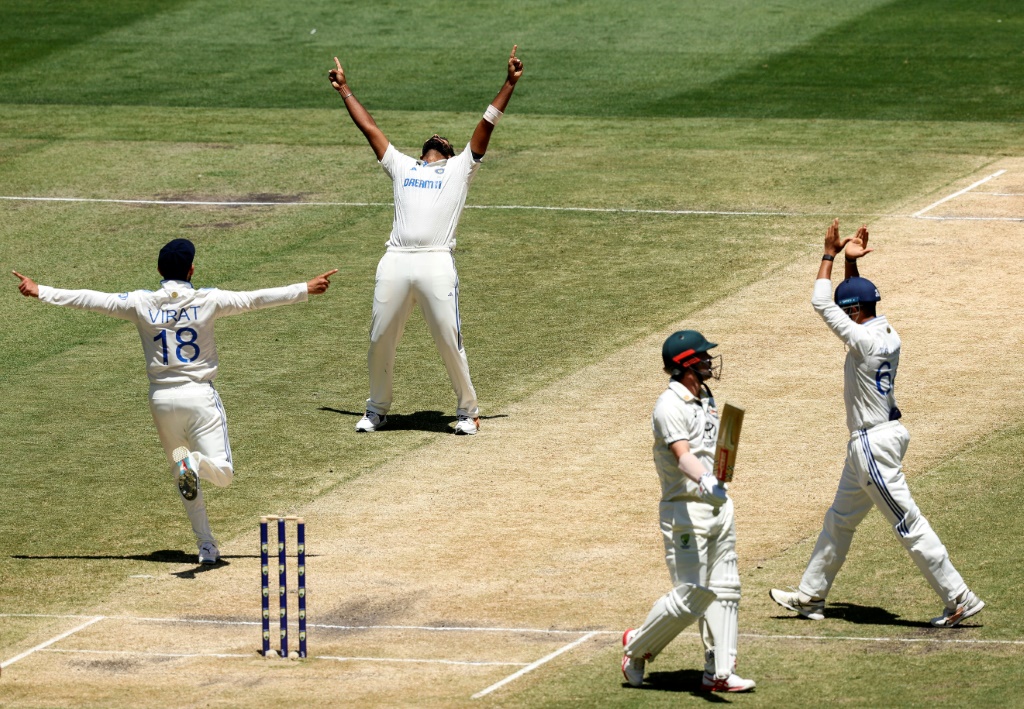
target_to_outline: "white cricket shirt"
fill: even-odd
[[[158,291],[141,290],[117,294],[104,293],[90,290],[66,290],[39,285],[39,299],[43,302],[97,312],[132,322],[138,329],[146,361],[147,374],[151,383],[165,385],[212,382],[217,372],[218,358],[214,335],[214,319],[253,310],[304,301],[308,299],[307,283],[245,292],[236,292],[210,288],[194,289],[188,281],[163,280]]]
[[[671,380],[666,391],[657,400],[652,416],[652,427],[654,436],[653,455],[662,488],[662,501],[701,501],[698,485],[689,479],[678,467],[678,460],[668,446],[679,440],[687,440],[692,454],[696,456],[707,472],[712,472],[720,418],[712,395],[696,397],[681,383]]]
[[[380,164],[393,181],[395,211],[392,231],[386,244],[389,248],[414,249],[455,249],[457,225],[466,201],[469,185],[480,163],[474,160],[469,145],[460,154],[448,159],[427,164],[401,153],[390,142]]]
[[[895,398],[894,385],[899,363],[901,340],[885,316],[878,316],[862,324],[854,323],[833,300],[831,279],[817,279],[814,286],[812,305],[828,326],[848,346],[844,367],[844,399],[848,429],[852,432],[890,421],[898,410]]]

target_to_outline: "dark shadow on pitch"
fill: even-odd
[[[906,620],[888,610],[879,607],[865,606],[847,603],[827,603],[825,610],[826,618],[832,618],[855,624],[870,625],[886,625],[902,627],[923,628],[932,628],[930,621],[922,621]]]
[[[214,564],[197,564],[194,568],[179,572],[172,573],[171,575],[181,579],[190,580],[195,579],[198,574],[205,573],[229,566],[230,564],[222,557]]]
[[[879,625],[899,627],[922,628],[931,628],[930,622],[924,621],[905,620],[896,614],[881,607],[863,606],[856,604],[827,602],[825,608],[825,620],[837,620],[860,625]],[[814,623],[820,622],[811,620],[799,615],[787,613],[783,610],[783,614],[774,616],[775,620]]]
[[[145,554],[123,555],[11,555],[9,558],[23,560],[103,560],[136,561],[176,564],[192,564],[196,563],[197,556],[196,552],[186,552],[179,550],[160,550]],[[259,558],[259,554],[243,555],[223,555],[220,559],[247,558]]]
[[[387,414],[387,423],[377,433],[384,433],[388,431],[405,431],[414,430],[439,433],[453,433],[457,416],[433,410],[429,411],[420,411],[410,414],[399,414],[391,413]],[[329,407],[319,407],[320,410],[358,418],[362,418],[364,412],[356,412],[336,409]],[[508,417],[504,413],[486,416],[480,416],[481,420],[488,420]]]
[[[650,691],[656,691],[678,693],[687,693],[705,700],[710,703],[731,703],[721,694],[702,690],[701,685],[703,677],[703,670],[693,669],[684,669],[672,671],[650,672],[645,679],[645,683],[638,689]],[[624,683],[623,687],[630,687]]]

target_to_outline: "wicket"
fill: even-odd
[[[296,522],[298,596],[298,624],[299,644],[298,657],[303,658],[307,656],[306,607],[305,542],[305,523],[303,517],[268,515],[260,518],[262,598],[262,653],[264,657],[270,656],[271,650],[270,627],[269,538],[268,525],[270,521],[277,521],[279,600],[280,630],[280,656],[288,659],[287,572],[286,537],[286,522],[292,521]]]

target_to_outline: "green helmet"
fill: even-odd
[[[662,349],[662,356],[665,369],[675,378],[680,377],[688,369],[693,368],[703,360],[699,355],[717,346],[717,343],[709,342],[700,332],[693,330],[682,330],[674,333],[665,340]],[[720,376],[720,363],[717,368],[712,368],[710,376],[716,379]],[[708,378],[695,369],[693,370],[703,380]]]

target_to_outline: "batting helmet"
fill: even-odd
[[[702,361],[700,355],[717,346],[717,343],[709,342],[700,332],[693,330],[682,330],[674,333],[667,338],[663,344],[662,353],[664,366],[674,378],[682,375],[686,370],[694,367]]]
[[[836,287],[834,298],[835,303],[842,308],[868,303],[880,302],[880,295],[876,286],[869,280],[859,277],[853,277],[845,280]]]

